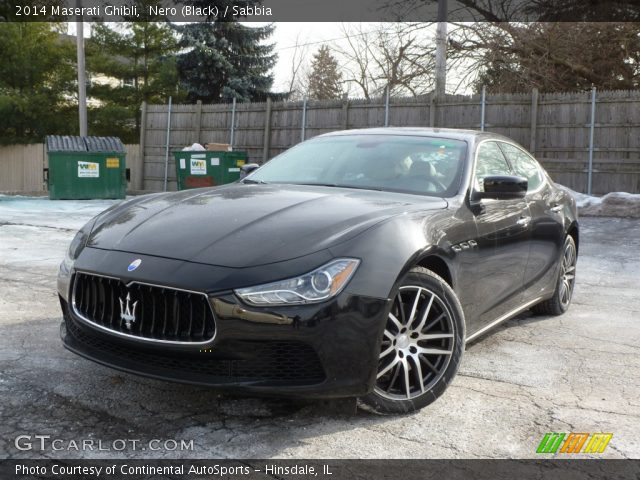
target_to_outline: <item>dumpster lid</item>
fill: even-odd
[[[67,136],[51,135],[46,137],[47,151],[52,152],[110,152],[125,153],[126,151],[124,146],[118,137],[101,137],[89,136],[85,137],[77,136]]]
[[[47,136],[46,139],[47,150],[51,152],[87,152],[86,147],[81,136]]]
[[[87,151],[92,152],[114,152],[125,153],[126,151],[124,145],[118,137],[101,137],[89,136],[83,138],[87,147]]]

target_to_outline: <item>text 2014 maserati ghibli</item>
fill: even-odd
[[[142,196],[116,205],[90,221],[75,237],[59,273],[58,288],[65,319],[60,331],[66,348],[103,365],[146,376],[255,393],[316,397],[359,397],[368,408],[383,413],[409,412],[424,407],[441,395],[456,372],[467,342],[529,307],[542,314],[561,315],[571,304],[579,239],[575,201],[553,181],[530,154],[508,138],[474,131],[389,128],[336,132],[306,141],[271,160],[240,182],[215,188]]]

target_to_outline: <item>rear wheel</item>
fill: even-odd
[[[373,392],[361,399],[364,408],[382,414],[409,413],[420,409],[431,403],[442,394],[457,371],[464,348],[465,328],[463,311],[455,294],[444,280],[432,272],[423,268],[416,267],[409,271],[396,285],[393,291],[393,302],[389,312],[381,344],[376,382]]]
[[[575,275],[577,259],[577,251],[574,239],[570,236],[567,236],[564,246],[563,255],[560,261],[559,272],[559,276],[556,284],[556,288],[552,297],[532,307],[532,311],[537,314],[546,315],[561,315],[567,311],[571,303],[575,282]]]

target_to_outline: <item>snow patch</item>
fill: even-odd
[[[600,197],[592,196],[573,191],[567,187],[563,187],[574,197],[580,214],[587,216],[604,216],[617,217],[640,218],[640,194],[633,194],[626,192],[612,192]]]
[[[41,267],[46,267],[54,274],[76,232],[93,217],[120,200],[78,200],[52,201],[45,197],[33,197],[0,195],[0,260],[0,269],[5,268],[28,272],[30,267],[36,264]]]
[[[75,230],[79,230],[85,223],[98,214],[121,200],[50,200],[46,197],[33,197],[0,195],[0,224],[4,223]]]

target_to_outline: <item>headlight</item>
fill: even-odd
[[[73,261],[77,259],[84,248],[95,223],[95,218],[82,227],[76,234],[70,245],[66,255],[67,259]]]
[[[86,244],[88,238],[95,222],[92,220],[84,226],[81,230],[77,232],[68,249],[64,259],[60,265],[57,279],[58,291],[63,298],[68,301],[68,292],[72,269],[75,261],[79,256]]]
[[[360,261],[356,259],[343,258],[335,260],[313,271],[301,276],[259,286],[239,289],[234,292],[247,303],[258,306],[271,305],[290,305],[314,303],[326,300],[340,293],[354,273]]]
[[[72,260],[76,260],[84,248],[89,235],[89,230],[82,229],[76,234],[70,245],[67,253],[67,257]]]

